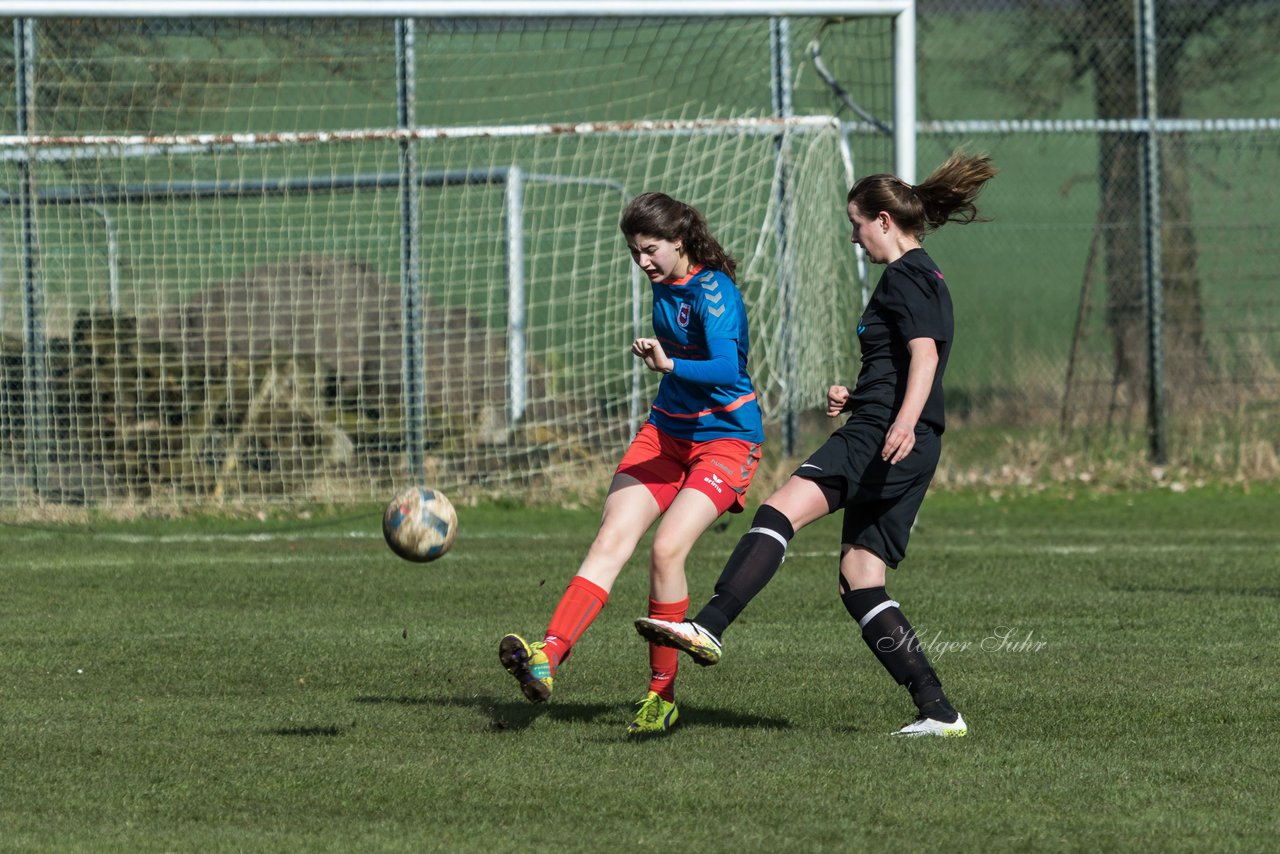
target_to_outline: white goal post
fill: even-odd
[[[0,16],[12,19],[12,111],[0,127],[0,322],[9,372],[0,388],[0,501],[167,500],[178,494],[223,500],[365,498],[408,479],[467,494],[577,492],[580,474],[611,463],[642,415],[654,380],[624,355],[629,338],[647,326],[647,295],[620,245],[616,218],[631,195],[660,188],[700,206],[735,257],[751,314],[753,375],[785,448],[815,388],[849,376],[849,335],[859,275],[837,216],[854,170],[915,174],[914,0],[621,2],[178,0],[0,2]],[[833,94],[820,42],[847,105],[850,90],[862,103],[851,115]]]

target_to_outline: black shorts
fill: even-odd
[[[880,457],[890,420],[886,409],[868,406],[855,411],[846,423],[834,432],[793,474],[822,484],[837,495],[831,508],[844,507],[842,544],[867,548],[893,568],[904,558],[912,526],[937,467],[942,439],[927,425],[917,425],[915,446],[905,459],[891,465]]]

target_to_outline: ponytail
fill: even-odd
[[[877,174],[862,179],[849,191],[847,202],[856,206],[864,215],[872,216],[881,211],[888,212],[902,230],[919,238],[949,222],[965,224],[985,220],[979,214],[975,201],[986,182],[998,173],[989,156],[955,152],[922,182],[913,186],[890,174]]]

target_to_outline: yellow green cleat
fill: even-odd
[[[503,666],[519,683],[524,696],[531,702],[538,703],[546,701],[551,695],[553,687],[553,680],[550,662],[542,647],[546,645],[542,642],[527,643],[521,636],[514,634],[507,634],[499,643],[499,659]]]
[[[657,692],[649,691],[645,699],[639,702],[636,718],[626,726],[628,736],[664,733],[677,723],[678,709],[675,703],[664,700]]]

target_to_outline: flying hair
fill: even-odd
[[[920,184],[910,185],[892,174],[882,173],[861,178],[848,192],[847,202],[870,218],[882,211],[888,213],[901,229],[919,239],[949,222],[964,224],[987,219],[980,216],[975,201],[986,182],[998,173],[989,156],[955,152]]]
[[[713,236],[703,215],[695,208],[660,192],[648,192],[635,197],[626,207],[620,221],[620,229],[628,241],[640,234],[669,241],[679,241],[692,263],[719,270],[736,281],[736,262]]]

